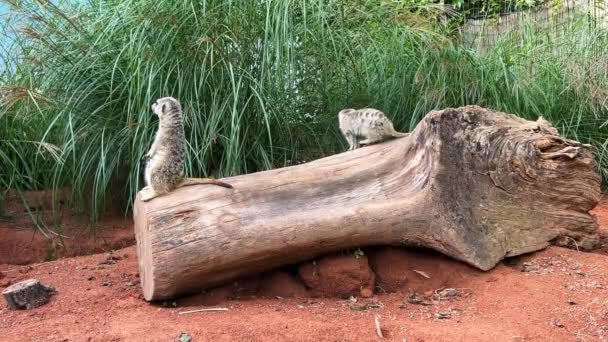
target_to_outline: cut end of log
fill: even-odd
[[[151,253],[152,249],[150,245],[151,241],[149,234],[150,233],[145,220],[147,212],[147,206],[153,204],[150,202],[144,202],[140,200],[141,193],[137,195],[134,207],[135,226],[141,229],[135,229],[136,237],[140,282],[145,300],[150,301],[154,299],[154,266]]]
[[[2,291],[2,293],[10,309],[15,310],[20,310],[24,309],[29,310],[38,307],[47,303],[51,295],[55,292],[53,288],[42,284],[36,279],[29,279],[14,284]]]

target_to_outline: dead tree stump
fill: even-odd
[[[591,248],[597,240],[597,221],[589,212],[600,200],[600,180],[590,148],[562,137],[546,120],[528,121],[515,116],[474,106],[430,112],[409,136],[343,153],[301,165],[224,179],[235,189],[206,185],[186,187],[146,203],[136,199],[134,215],[141,282],[146,300],[165,299],[220,284],[234,278],[305,260],[334,250],[372,245],[415,245],[433,249],[483,270],[490,270],[503,258],[539,250],[553,243],[576,244],[578,248]]]
[[[41,284],[39,280],[35,279],[29,279],[14,284],[5,289],[2,293],[10,309],[14,310],[25,309],[29,310],[47,303],[54,290],[50,287]]]

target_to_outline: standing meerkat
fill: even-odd
[[[395,131],[392,123],[385,115],[382,111],[372,108],[365,108],[358,110],[350,108],[341,110],[338,114],[340,130],[349,144],[349,150],[353,150],[360,147],[360,145],[367,145],[383,141],[392,138],[406,137],[410,133],[403,133]]]
[[[232,189],[231,185],[215,179],[207,178],[184,178],[185,149],[185,136],[181,105],[177,100],[171,97],[159,98],[151,107],[153,111],[159,118],[159,127],[154,140],[149,151],[146,155],[148,159],[145,170],[145,178],[146,186],[141,198],[145,202],[157,197],[164,195],[180,187],[199,184],[213,184]]]

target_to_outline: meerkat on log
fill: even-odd
[[[211,178],[185,178],[184,173],[185,151],[185,136],[181,104],[173,97],[164,97],[159,99],[151,106],[153,113],[159,117],[159,127],[152,145],[146,156],[148,160],[145,170],[145,177],[146,187],[142,189],[143,193],[141,199],[145,202],[168,193],[180,187],[201,184],[211,184],[229,188],[233,188],[230,184]]]
[[[341,110],[338,114],[340,130],[349,144],[349,150],[353,150],[360,147],[360,145],[367,145],[387,140],[393,138],[405,137],[410,134],[395,131],[393,124],[385,115],[382,111],[372,108],[365,108],[358,110],[350,108]]]

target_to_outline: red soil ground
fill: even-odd
[[[30,311],[9,311],[3,303],[0,307],[0,341],[176,341],[182,332],[190,335],[193,341],[377,341],[376,317],[385,340],[396,341],[608,341],[608,201],[604,201],[594,211],[600,221],[602,238],[600,245],[592,254],[556,247],[505,261],[489,272],[481,272],[434,253],[389,249],[364,250],[365,256],[358,258],[346,253],[318,260],[312,272],[310,263],[244,280],[191,297],[165,303],[150,304],[143,300],[140,291],[135,249],[132,245],[134,240],[130,220],[107,219],[95,230],[82,230],[83,222],[75,217],[62,219],[62,232],[68,245],[55,253],[47,239],[23,227],[27,224],[20,219],[0,223],[0,289],[20,280],[35,278],[56,288],[57,292],[48,304]],[[223,307],[229,311],[179,314],[206,306]],[[437,297],[443,287],[456,288],[458,297]],[[16,265],[41,261],[54,256],[69,256],[58,260],[28,265]],[[111,253],[72,257],[112,249],[118,249]],[[337,297],[354,291],[351,300]],[[376,282],[375,295],[366,287]],[[409,296],[418,293],[419,304]]]

